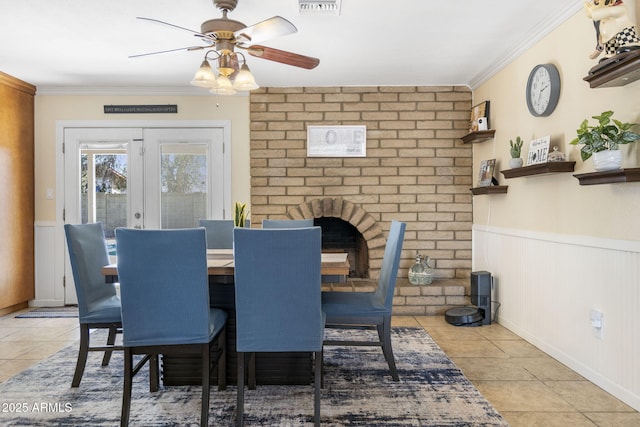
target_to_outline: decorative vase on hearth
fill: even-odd
[[[429,263],[429,257],[425,256],[424,261],[421,255],[417,254],[416,257],[416,261],[410,268],[408,273],[408,277],[411,284],[416,285],[427,285],[432,283],[433,277],[433,270]]]

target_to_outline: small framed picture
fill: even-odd
[[[488,186],[492,185],[496,159],[490,159],[488,160],[483,160],[480,165],[479,175],[478,180],[478,187]]]
[[[366,126],[308,126],[307,131],[307,157],[366,157]]]
[[[529,146],[527,161],[526,165],[530,165],[542,163],[546,163],[548,159],[550,140],[550,136],[546,136],[544,137],[532,140]]]
[[[489,128],[488,117],[489,119],[489,101],[485,101],[472,107],[471,112],[470,122],[470,126],[469,131],[474,132],[480,130],[488,130]],[[482,123],[479,122],[482,117]]]

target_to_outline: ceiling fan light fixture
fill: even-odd
[[[230,79],[227,76],[220,74],[217,79],[217,86],[210,89],[210,93],[221,95],[232,95],[236,93],[236,90],[234,89]]]
[[[211,88],[217,86],[216,76],[209,63],[205,58],[202,63],[200,67],[196,72],[191,82],[190,83],[195,86]]]
[[[244,62],[235,78],[233,85],[233,88],[239,91],[249,91],[257,89],[260,87],[256,82],[254,77],[251,73],[248,66]]]
[[[299,15],[326,15],[339,16],[341,7],[341,0],[298,0],[299,6]]]
[[[235,68],[234,65],[234,61],[232,61],[230,55],[223,54],[218,59],[218,66],[217,70],[220,75],[228,77],[236,71],[237,71],[237,61],[235,61]]]

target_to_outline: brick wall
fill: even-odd
[[[433,260],[436,278],[468,278],[471,270],[471,247],[472,201],[469,189],[473,186],[471,144],[463,144],[459,138],[468,133],[472,93],[467,87],[448,86],[444,87],[349,87],[263,88],[250,94],[251,222],[259,225],[264,218],[286,218],[303,203],[318,199],[343,199],[360,207],[374,219],[386,237],[391,220],[405,221],[407,225],[399,276],[405,277],[417,251]],[[306,129],[308,125],[367,125],[367,158],[306,158]],[[372,279],[376,277],[379,259],[370,261]]]

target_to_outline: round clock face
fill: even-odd
[[[559,100],[560,88],[560,79],[558,70],[553,64],[542,64],[534,67],[529,76],[526,89],[526,99],[528,108],[531,114],[538,117],[550,115],[555,109]]]

